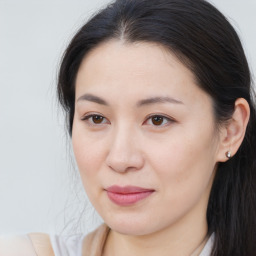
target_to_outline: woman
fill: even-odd
[[[200,0],[117,0],[96,15],[78,31],[65,52],[59,72],[58,91],[59,99],[67,114],[68,128],[81,178],[86,192],[93,205],[106,223],[88,236],[66,241],[58,237],[50,239],[54,250],[50,249],[49,254],[66,255],[64,249],[73,255],[157,255],[246,256],[255,255],[256,236],[255,232],[256,178],[255,144],[256,140],[255,109],[249,68],[238,36],[225,17],[208,2]],[[35,244],[36,250],[42,250]]]

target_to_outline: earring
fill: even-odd
[[[231,157],[231,152],[229,151],[226,152],[226,156],[229,160]]]

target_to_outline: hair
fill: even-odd
[[[235,101],[239,98],[244,98],[250,106],[250,117],[244,139],[237,153],[227,162],[219,163],[210,194],[207,211],[208,235],[214,234],[214,241],[211,256],[250,256],[255,255],[256,235],[256,112],[254,102],[254,95],[249,67],[239,37],[224,15],[208,2],[203,0],[116,0],[91,18],[76,34],[71,41],[64,54],[59,72],[58,83],[58,98],[66,113],[68,130],[71,137],[74,113],[75,99],[75,85],[77,73],[82,60],[90,51],[102,43],[113,39],[122,41],[126,43],[143,42],[152,42],[163,46],[176,55],[179,60],[192,71],[200,88],[210,95],[213,100],[213,105],[216,124],[221,125],[233,116]]]

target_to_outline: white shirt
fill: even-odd
[[[24,236],[0,237],[0,256],[37,256],[34,250],[30,238],[26,235],[22,235]],[[50,238],[55,255],[56,256],[81,256],[82,252],[82,243],[85,235],[61,236],[51,235]],[[210,256],[213,244],[214,238],[214,234],[208,240],[202,251],[199,256]]]

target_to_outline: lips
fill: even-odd
[[[153,189],[150,189],[133,186],[126,186],[124,187],[116,186],[117,185],[109,187],[106,190],[108,196],[111,201],[118,205],[123,206],[127,206],[132,205],[146,198],[151,195],[154,191]]]

